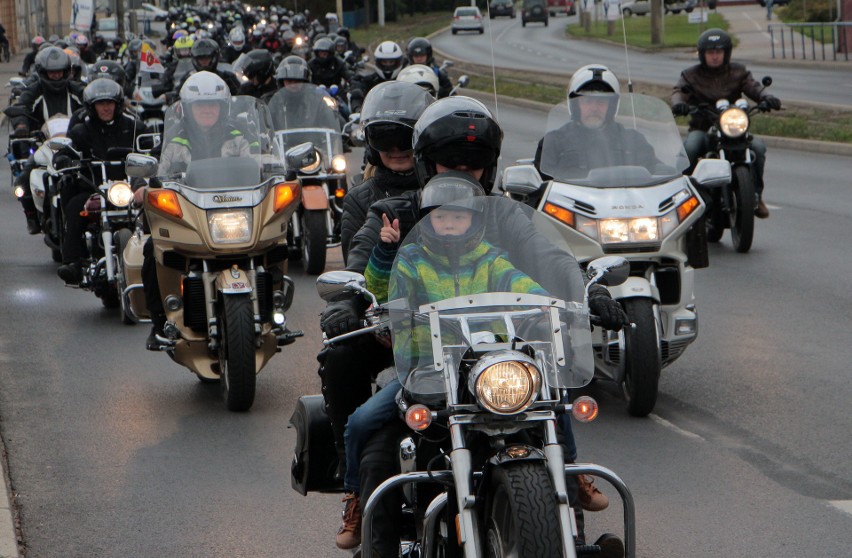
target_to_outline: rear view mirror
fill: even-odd
[[[508,167],[503,171],[502,180],[502,189],[510,194],[526,197],[536,193],[540,190],[543,182],[538,170],[532,165],[517,165]]]
[[[125,171],[128,176],[136,178],[149,178],[155,176],[158,170],[158,160],[151,156],[139,154],[131,154],[127,156],[125,163]]]
[[[596,284],[607,286],[616,286],[625,282],[629,276],[630,268],[629,261],[625,258],[618,256],[605,256],[594,260],[587,265],[587,274],[590,279],[589,285]]]
[[[721,187],[731,182],[731,168],[729,162],[717,159],[701,159],[697,164],[691,176],[694,182],[698,185],[707,188],[714,188]]]
[[[65,147],[71,147],[73,143],[72,140],[66,137],[58,137],[50,139],[47,143],[49,148],[54,151],[58,151]]]
[[[327,302],[332,301],[338,298],[342,295],[362,293],[366,291],[366,281],[363,275],[354,272],[344,271],[333,271],[324,273],[317,278],[317,291],[320,297]]]
[[[468,75],[462,75],[458,80],[458,86],[461,88],[465,88],[469,85],[470,79]]]

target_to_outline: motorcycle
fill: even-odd
[[[374,300],[367,327],[324,341],[329,345],[364,334],[390,329],[397,377],[403,389],[397,397],[400,415],[410,430],[401,437],[398,456],[401,473],[383,482],[365,502],[362,532],[361,556],[372,556],[373,512],[382,500],[403,488],[403,556],[468,556],[569,557],[601,551],[598,545],[576,546],[577,529],[566,493],[566,475],[595,474],[612,483],[622,497],[625,515],[624,536],[628,556],[635,556],[635,510],[629,489],[615,473],[598,465],[567,465],[556,437],[556,418],[569,413],[583,421],[593,419],[598,405],[588,396],[569,402],[567,389],[583,386],[593,378],[593,364],[586,291],[550,296],[520,292],[461,293],[453,298],[426,303],[404,287],[400,297],[378,306],[360,274],[336,270],[322,275],[317,281],[319,295],[327,301],[357,294]],[[291,422],[297,429],[297,446],[291,470],[293,485],[298,491],[334,489],[334,449],[320,396],[304,396],[299,402]],[[545,236],[564,254],[567,247],[552,223],[540,213],[504,198],[492,197],[461,201],[476,211],[523,211],[538,234]],[[590,284],[614,285],[626,279],[629,267],[625,259],[611,256],[589,263]],[[397,292],[395,286],[407,284],[399,253],[390,275],[390,294]],[[528,276],[542,284],[564,286],[565,282],[541,269]],[[400,246],[421,246],[423,221],[413,229]],[[452,258],[454,253],[439,250],[433,255]],[[486,234],[484,241],[500,246]]]
[[[713,118],[715,123],[708,132],[711,143],[705,158],[727,161],[731,167],[731,181],[710,193],[709,211],[706,219],[707,237],[710,242],[720,242],[726,228],[730,229],[733,246],[738,253],[746,253],[750,250],[754,237],[755,211],[757,204],[755,157],[751,144],[753,137],[749,132],[751,117],[758,112],[767,112],[771,109],[764,103],[749,106],[749,101],[743,97],[732,104],[726,99],[719,99],[713,107],[701,106],[691,107],[692,111],[703,112]],[[772,80],[769,76],[763,78],[762,82],[765,87],[771,86]]]
[[[579,153],[564,154],[558,136],[546,136],[541,147],[541,174],[533,165],[519,165],[505,168],[500,188],[508,195],[527,203],[556,222],[581,265],[604,255],[618,254],[630,261],[631,275],[624,284],[610,289],[612,296],[620,302],[635,328],[618,332],[594,328],[596,377],[621,385],[631,416],[647,416],[655,407],[661,370],[677,360],[698,335],[698,319],[694,291],[694,268],[709,265],[701,215],[706,207],[697,187],[716,188],[730,180],[730,165],[712,160],[702,160],[690,178],[681,173],[689,165],[673,116],[664,101],[641,95],[622,95],[615,121],[641,134],[654,150],[656,161],[622,161],[623,152],[608,141],[613,150],[604,153],[592,142],[581,145]],[[557,130],[572,121],[566,104],[560,104],[549,113],[547,131]],[[578,168],[570,160],[607,162],[598,168]]]
[[[275,130],[275,142],[279,155],[283,158],[287,150],[303,144],[306,153],[316,153],[316,164],[288,169],[298,177],[301,195],[301,206],[293,215],[288,234],[291,259],[299,260],[308,274],[319,274],[325,269],[327,248],[339,245],[343,199],[347,192],[346,161],[343,152],[343,142],[341,120],[334,108],[335,101],[316,87],[306,84],[297,89],[291,86],[279,90],[268,103]]]
[[[153,84],[158,81],[152,79],[143,73],[142,82],[136,86],[131,103],[137,115],[147,128],[162,134],[163,128],[164,111],[166,104],[166,97],[165,93],[155,98],[152,90]]]
[[[273,145],[268,109],[259,100],[249,97],[232,97],[228,113],[252,146],[252,155],[190,161],[184,171],[161,177],[162,187],[148,190],[143,204],[153,240],[159,286],[167,319],[164,332],[169,341],[162,348],[174,361],[194,372],[201,381],[220,381],[226,407],[232,411],[247,411],[254,402],[257,374],[282,347],[290,344],[303,333],[287,329],[286,313],[294,297],[294,283],[287,275],[287,225],[299,202],[299,183],[285,179],[284,170]],[[128,270],[128,284],[122,295],[139,291],[145,239],[134,234],[122,253]],[[154,157],[133,154],[127,157],[126,170],[130,177],[149,178],[158,173],[158,162]],[[166,110],[164,143],[167,147],[181,130],[181,108],[179,103]],[[178,141],[202,143],[198,127],[184,130]],[[129,295],[128,303],[137,317],[149,317],[148,311]]]

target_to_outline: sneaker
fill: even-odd
[[[344,497],[342,501],[344,503],[343,522],[336,536],[336,544],[338,548],[346,550],[356,548],[361,542],[362,513],[359,496],[353,492],[349,492]]]
[[[67,285],[79,285],[82,280],[82,270],[79,263],[71,262],[73,263],[62,264],[57,270],[57,274]]]
[[[41,226],[37,218],[34,214],[33,216],[26,216],[27,226],[27,230],[30,235],[35,235],[41,233]]]
[[[765,219],[769,217],[770,213],[768,209],[763,200],[759,200],[756,208],[754,213],[756,217],[761,219]]]
[[[578,498],[581,506],[584,510],[592,512],[602,511],[608,507],[609,503],[608,497],[597,489],[594,485],[594,479],[586,475],[577,475],[577,481],[579,488]]]

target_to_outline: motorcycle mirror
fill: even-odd
[[[454,66],[454,62],[451,60],[444,60],[441,66],[441,69],[449,68]]]
[[[285,156],[285,161],[288,171],[301,169],[315,165],[319,162],[319,157],[312,143],[308,142],[298,145],[286,151]]]
[[[360,112],[350,113],[349,120],[350,122],[354,122],[356,123],[360,121]]]
[[[501,182],[503,190],[507,193],[526,197],[536,193],[540,190],[543,183],[542,179],[537,169],[532,165],[517,165],[508,167],[504,169]]]
[[[10,83],[13,87],[17,86],[21,86],[24,85],[25,81],[23,78],[19,77],[13,77],[10,79]]]
[[[762,83],[764,87],[770,87],[773,82],[772,78],[769,76],[764,76],[762,79]]]
[[[158,160],[154,157],[148,155],[136,154],[129,154],[125,161],[125,172],[129,177],[140,178],[149,178],[155,176],[158,170]]]
[[[731,171],[731,166],[729,162],[717,159],[703,159],[699,160],[691,176],[693,182],[700,186],[707,188],[715,188],[723,186],[730,183],[732,178]]]
[[[462,88],[466,88],[469,85],[470,79],[468,75],[462,75],[458,80],[458,87]]]
[[[619,256],[605,256],[594,260],[587,265],[587,274],[590,278],[590,284],[600,284],[606,286],[616,286],[625,282],[629,276],[630,268],[629,260]]]
[[[72,140],[66,137],[57,137],[49,140],[47,144],[50,149],[54,151],[58,151],[63,148],[72,146]]]
[[[338,270],[324,273],[317,278],[316,284],[318,293],[321,298],[327,302],[334,300],[345,294],[352,294],[361,293],[366,291],[366,281],[363,275],[353,272]]]

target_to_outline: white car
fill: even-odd
[[[168,12],[150,3],[142,3],[140,9],[135,10],[135,12],[139,21],[166,21],[168,17]]]
[[[454,12],[451,27],[452,34],[454,35],[461,31],[476,31],[480,34],[484,33],[484,29],[482,15],[478,7],[466,6],[468,7],[457,7]]]

